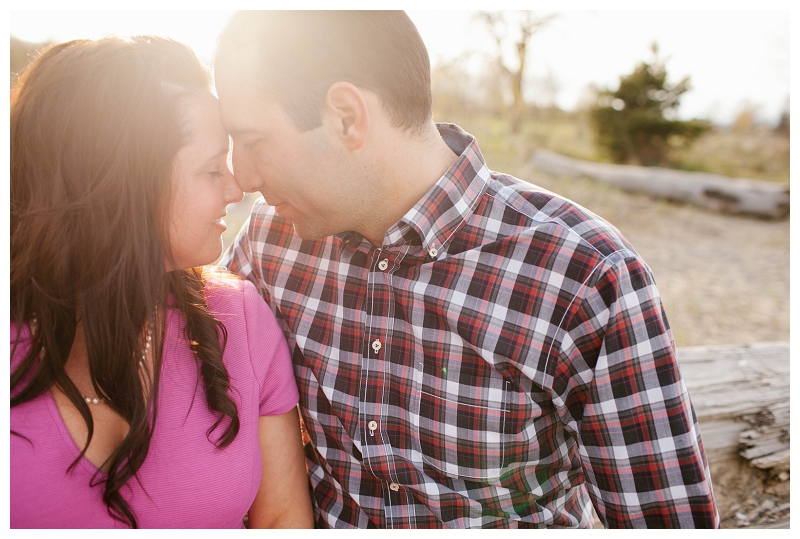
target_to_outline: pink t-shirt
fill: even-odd
[[[258,489],[262,470],[258,434],[258,416],[278,415],[290,411],[298,402],[298,392],[285,339],[272,313],[251,283],[237,280],[208,286],[207,299],[209,308],[226,326],[228,338],[224,359],[231,381],[230,394],[237,405],[241,428],[235,440],[226,448],[218,449],[207,439],[206,432],[217,418],[207,408],[203,384],[194,357],[183,335],[185,322],[181,313],[170,309],[167,318],[157,418],[148,455],[138,473],[139,480],[130,479],[121,491],[142,528],[240,528]],[[66,470],[80,452],[64,424],[51,394],[49,390],[35,399],[10,410],[10,429],[28,438],[10,435],[10,523],[12,528],[118,528],[126,526],[110,517],[102,500],[103,485],[90,487],[90,482],[97,469],[84,457],[69,474]],[[27,351],[18,347],[12,362],[12,370]],[[16,336],[16,327],[11,324],[11,339]],[[219,429],[212,433],[211,440],[217,440]]]

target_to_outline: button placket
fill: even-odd
[[[382,400],[385,394],[383,387],[385,382],[383,372],[386,367],[383,364],[384,343],[382,339],[386,330],[385,320],[388,314],[386,280],[384,272],[392,266],[392,255],[378,249],[372,252],[372,259],[367,270],[372,274],[368,277],[365,301],[365,313],[364,332],[367,343],[362,371],[362,399],[360,405],[365,446],[363,452],[365,464],[377,475],[384,473],[387,438],[378,430],[382,420]]]
[[[386,479],[387,492],[396,492],[401,489],[397,482],[393,488],[387,483],[395,479],[392,441],[385,422],[387,399],[390,392],[385,389],[389,383],[387,377],[391,369],[389,363],[389,340],[392,329],[392,322],[390,318],[393,297],[391,292],[392,272],[399,267],[399,263],[410,247],[404,246],[405,251],[393,252],[377,249],[372,251],[370,262],[366,269],[369,273],[365,297],[364,337],[367,345],[364,349],[366,354],[363,358],[361,396],[360,407],[364,463],[374,476]]]

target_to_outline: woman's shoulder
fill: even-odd
[[[245,295],[255,293],[255,287],[251,282],[247,281],[232,273],[217,267],[204,268],[203,274],[204,284],[204,292],[209,308],[213,311],[215,306],[241,305]]]
[[[249,363],[262,391],[261,415],[272,415],[277,410],[284,412],[296,404],[298,398],[291,360],[284,334],[273,312],[252,282],[234,277],[224,275],[206,280],[206,300],[210,311],[226,327],[227,339],[225,354],[227,367],[234,370],[245,363],[240,359],[250,357]]]
[[[272,318],[272,313],[252,282],[243,279],[227,271],[217,269],[204,275],[205,284],[204,293],[209,310],[216,316],[222,320],[241,317],[248,318],[257,317],[261,318],[265,317]]]

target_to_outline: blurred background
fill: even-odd
[[[456,123],[476,136],[490,168],[514,175],[573,199],[618,226],[651,265],[658,279],[678,346],[789,340],[789,219],[771,221],[728,216],[624,192],[594,181],[554,177],[532,167],[531,158],[541,148],[583,160],[657,166],[779,183],[789,187],[789,19],[787,11],[707,11],[408,11],[428,48],[432,65],[434,120]],[[216,37],[232,11],[97,11],[10,11],[11,81],[43,43],[108,35],[156,34],[170,36],[191,46],[204,62],[211,63]],[[634,145],[624,126],[611,133],[607,126],[639,121],[647,120],[643,136],[657,139],[658,145]],[[231,241],[257,195],[251,195],[231,211],[225,244]]]
[[[609,163],[746,178],[788,193],[790,174],[789,11],[565,11],[408,11],[429,50],[432,67],[433,112],[435,121],[456,123],[476,137],[489,167],[518,177],[572,199],[617,226],[652,267],[678,347],[789,342],[789,208],[780,216],[737,215],[641,193],[631,193],[584,175],[561,174],[534,165],[542,149],[591,163]],[[157,34],[184,41],[208,64],[212,58],[216,37],[232,11],[10,11],[10,50],[11,84],[37,49],[48,43],[107,35]],[[788,522],[788,478],[782,491],[753,498],[752,489],[731,481],[736,494],[725,500],[724,526],[739,526]],[[225,243],[229,245],[259,194],[252,194],[230,208]]]

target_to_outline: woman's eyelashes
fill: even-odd
[[[263,139],[255,139],[253,140],[248,142],[243,145],[244,150],[249,150],[255,147],[255,145],[259,143]]]

